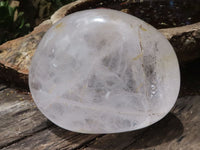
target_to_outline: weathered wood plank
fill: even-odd
[[[14,89],[7,88],[0,92],[0,148],[9,149],[63,149],[61,148],[68,149],[72,149],[80,147],[98,137],[100,135],[92,135],[80,134],[68,131],[55,126],[46,119],[39,111],[36,107],[31,98],[29,94],[19,92]]]
[[[66,150],[77,149],[78,147],[82,147],[85,144],[95,139],[99,135],[95,135],[79,134],[74,132],[68,131],[58,127],[54,126],[52,127],[37,133],[32,136],[22,140],[9,146],[4,148],[4,150],[8,149],[11,150],[17,149],[30,150],[42,150],[46,149],[50,150],[61,149],[68,149]]]
[[[190,96],[179,98],[171,113],[157,123],[147,128],[140,130],[126,133],[102,135],[93,135],[79,134],[62,129],[54,125],[50,127],[47,120],[37,109],[31,99],[30,95],[19,93],[15,90],[9,89],[5,89],[0,92],[0,146],[4,149],[77,149],[98,149],[115,150],[122,149],[144,149],[148,150],[161,149],[181,149],[185,150],[192,149],[196,150],[200,149],[200,125],[199,127],[200,119],[200,96]],[[185,80],[182,85],[189,94],[190,95],[199,95],[200,81],[199,77],[200,73],[199,68],[198,61],[195,66],[194,64],[185,67],[181,78]],[[181,96],[189,95],[187,93],[183,92]],[[196,92],[191,94],[191,92],[196,90]]]
[[[32,100],[30,95],[20,93],[13,89],[6,89],[2,90],[4,91],[0,91],[0,148],[1,148],[21,139],[22,139],[50,126],[51,124],[38,110]]]
[[[200,149],[200,125],[199,127],[200,119],[200,96],[196,96],[192,97],[184,97],[179,99],[176,104],[172,112],[163,119],[157,123],[147,128],[140,130],[136,132],[141,132],[135,135],[135,132],[116,134],[107,135],[100,138],[94,142],[89,144],[85,149],[86,150],[100,149],[113,150],[120,150],[124,149],[133,150],[137,149],[154,150],[178,149],[185,150],[192,149],[196,150]]]
[[[79,134],[62,129],[54,126],[50,128],[46,129],[20,141],[9,146],[3,149],[75,149],[79,148],[88,150],[89,149],[104,149],[108,150],[135,149],[163,149],[170,148],[185,149],[190,149],[194,148],[195,150],[200,147],[200,135],[197,133],[200,133],[200,126],[197,125],[200,121],[200,109],[197,108],[200,106],[200,96],[196,96],[192,97],[185,97],[178,99],[177,103],[172,112],[159,122],[147,128],[140,130],[131,132],[116,134],[110,134],[99,137],[99,135],[93,135]]]
[[[160,149],[169,149],[194,150],[199,150],[200,148],[200,125],[199,127],[200,119],[200,108],[199,110],[200,104],[200,96],[195,96],[193,97],[186,97],[179,99],[173,111],[175,115],[179,118],[183,126],[184,131],[183,132],[180,136],[175,137],[170,140],[164,140],[163,142],[159,142],[162,138],[159,137],[161,136],[157,136],[153,133],[156,133],[150,131],[146,133],[141,137],[143,139],[142,143],[139,139],[130,145],[128,149],[133,150],[137,148],[145,148],[149,150]],[[161,133],[162,135],[166,135],[164,139],[166,139],[175,132],[171,132],[169,135]],[[181,128],[176,127],[176,131],[177,131]],[[168,124],[165,125],[168,126]],[[165,128],[167,127],[162,127]]]

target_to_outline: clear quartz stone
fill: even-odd
[[[44,36],[39,45],[32,60],[29,76],[29,84],[32,95],[37,106],[44,115],[50,120],[59,126],[69,130],[84,133],[114,133],[134,130],[146,127],[156,122],[162,118],[168,113],[175,103],[179,91],[180,83],[180,79],[179,68],[177,58],[173,49],[169,42],[154,28],[140,19],[118,11],[106,9],[96,9],[92,10],[81,11],[67,16],[52,26]]]

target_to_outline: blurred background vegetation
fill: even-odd
[[[174,27],[187,25],[198,22],[200,21],[200,0],[146,0],[142,3],[135,3],[134,4],[135,0],[102,0],[95,3],[89,8],[109,8],[119,10],[128,13],[141,19],[152,25],[157,29]],[[77,0],[0,0],[0,44],[5,42],[25,35],[32,31],[34,27],[38,25],[45,20],[46,20],[58,9],[62,6]]]
[[[76,1],[74,0],[20,0],[0,0],[0,44],[4,43],[5,42],[27,34],[31,31],[32,31],[34,27],[41,23],[43,21],[47,19],[59,8],[71,2]]]

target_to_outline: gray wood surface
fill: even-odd
[[[91,150],[95,149],[102,150],[133,150],[137,149],[154,150],[200,150],[200,93],[199,95],[200,87],[200,72],[199,68],[200,62],[188,66],[184,66],[182,70],[182,83],[180,95],[174,107],[170,113],[160,121],[149,127],[139,130],[125,133],[101,135],[95,135],[81,134],[65,130],[55,125],[43,116],[36,107],[31,97],[30,93],[21,91],[14,88],[9,88],[4,84],[0,84],[0,148],[4,150],[46,150],[65,149],[73,150],[82,149]]]

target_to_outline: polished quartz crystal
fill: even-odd
[[[179,68],[177,58],[173,49],[169,42],[152,26],[137,18],[119,11],[107,9],[96,9],[77,12],[67,16],[52,26],[44,36],[39,45],[32,60],[29,76],[29,83],[31,92],[36,105],[47,118],[59,126],[68,130],[84,133],[114,133],[134,130],[146,127],[158,121],[168,113],[175,103],[179,91],[180,81]]]

